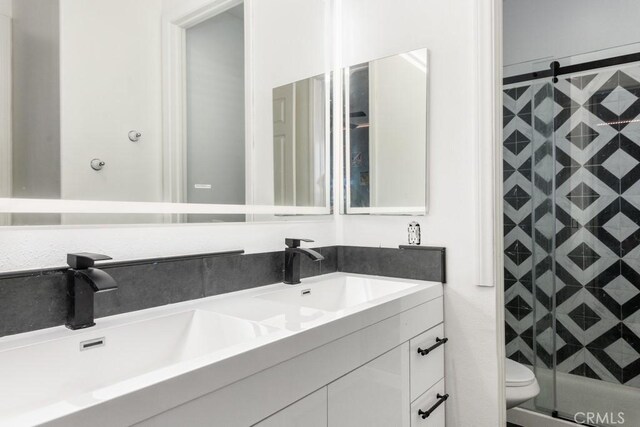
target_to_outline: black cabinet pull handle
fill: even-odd
[[[421,349],[420,346],[417,350],[418,353],[423,356],[427,355],[430,352],[440,346],[444,344],[448,341],[448,338],[444,338],[440,339],[439,337],[436,337],[436,343],[430,347],[426,349]]]
[[[437,394],[438,401],[430,408],[426,411],[418,410],[418,414],[422,419],[426,419],[428,417],[443,403],[449,398],[449,394],[445,394],[443,395]]]

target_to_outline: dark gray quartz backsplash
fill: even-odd
[[[406,249],[338,246],[337,251],[339,271],[353,273],[394,277],[399,278],[446,282],[445,269],[445,248],[433,247],[421,247],[417,246]]]
[[[277,283],[283,281],[284,251],[253,254],[216,254],[166,259],[158,259],[113,266],[106,264],[98,267],[109,273],[118,282],[118,290],[95,294],[95,314],[97,318]],[[65,324],[67,309],[67,290],[64,269],[0,274],[0,336],[9,335]],[[301,257],[301,277],[306,278],[338,271],[346,272],[445,282],[444,248],[423,248],[427,250],[412,250],[343,246],[315,248],[326,258],[320,262],[313,262],[305,257]]]

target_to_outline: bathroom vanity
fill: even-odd
[[[8,387],[0,388],[0,421],[1,425],[99,426],[129,425],[152,426],[368,426],[444,426],[446,391],[444,387],[444,342],[442,287],[441,283],[341,273],[333,273],[307,279],[297,286],[278,284],[98,319],[94,327],[76,331],[58,327],[0,338],[0,374]]]

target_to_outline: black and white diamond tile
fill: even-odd
[[[504,88],[505,277],[507,356],[522,362],[552,368],[555,354],[556,368],[560,371],[640,388],[640,64],[578,74],[559,80],[555,86],[545,81]]]

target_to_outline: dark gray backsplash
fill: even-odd
[[[117,281],[119,288],[114,291],[95,294],[95,313],[97,318],[261,286],[281,282],[283,278],[284,253],[280,251],[255,254],[215,254],[193,257],[158,259],[140,262],[101,266]],[[67,294],[65,274],[63,270],[44,270],[0,275],[0,336],[8,335],[65,324],[67,309]],[[425,250],[410,250],[340,246],[315,248],[325,257],[324,261],[315,263],[304,256],[301,260],[301,277],[310,277],[338,271],[444,282],[443,248],[429,248]]]
[[[338,271],[344,272],[385,276],[410,279],[446,282],[445,248],[433,247],[410,247],[406,249],[362,247],[346,246],[338,246],[337,250],[338,262]]]

